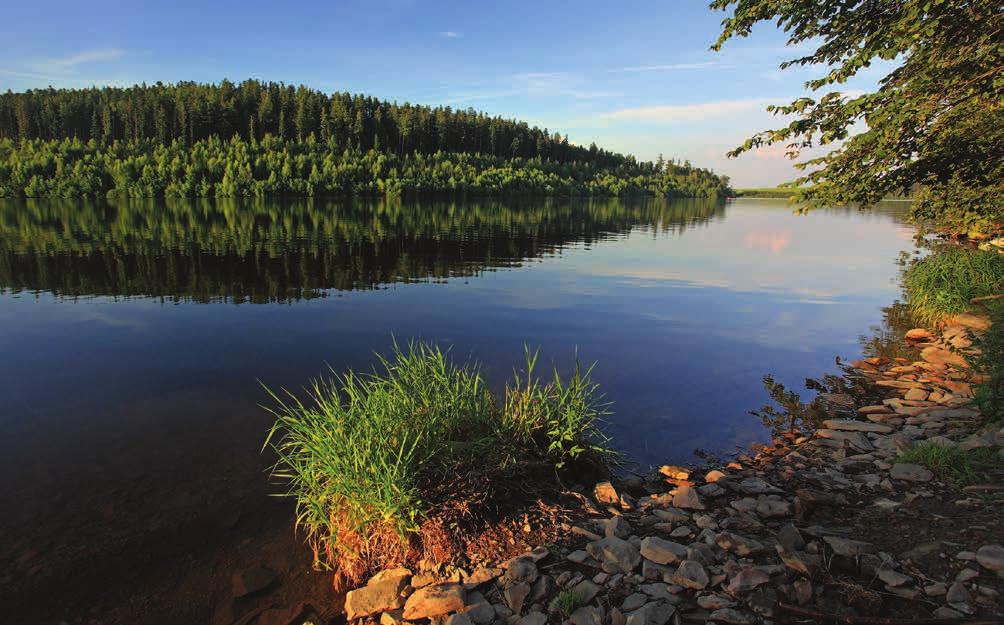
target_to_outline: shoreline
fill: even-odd
[[[989,319],[967,314],[938,334],[915,328],[902,340],[921,349],[919,361],[876,357],[852,362],[845,375],[850,392],[824,394],[830,416],[813,432],[781,437],[718,469],[700,473],[688,467],[662,466],[658,480],[625,478],[597,484],[590,494],[591,513],[575,519],[557,545],[544,546],[495,566],[413,573],[404,568],[380,572],[364,586],[347,592],[345,607],[348,621],[394,625],[427,618],[437,625],[543,625],[548,622],[575,625],[662,625],[685,622],[712,622],[742,625],[810,619],[823,621],[855,616],[950,619],[944,623],[1001,623],[1001,594],[1004,590],[1004,554],[999,483],[959,489],[918,464],[895,462],[901,452],[922,441],[964,449],[988,448],[1001,456],[1004,434],[999,424],[987,425],[972,400],[972,383],[980,379],[969,364],[974,336],[989,327]]]

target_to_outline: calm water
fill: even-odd
[[[0,454],[24,480],[37,460],[93,461],[109,434],[131,446],[169,446],[222,419],[238,426],[263,398],[257,382],[296,387],[325,368],[367,367],[392,340],[416,337],[454,346],[456,354],[483,360],[497,384],[519,363],[523,344],[540,345],[545,358],[567,369],[575,357],[598,363],[594,374],[616,410],[609,427],[617,445],[642,464],[686,459],[695,447],[721,452],[763,437],[758,424],[745,413],[763,402],[761,378],[767,372],[796,385],[806,376],[832,371],[834,356],[854,357],[862,350],[857,336],[881,320],[881,308],[896,298],[897,254],[912,249],[912,232],[893,206],[869,213],[837,209],[796,217],[782,201],[748,200],[726,204],[707,202],[368,203],[349,206],[333,203],[137,202],[104,203],[7,201],[0,205],[0,345],[3,355]]]
[[[258,558],[262,535],[292,539],[288,509],[266,522],[267,464],[259,449],[269,421],[260,384],[295,388],[326,369],[368,368],[394,337],[424,339],[454,346],[456,355],[480,359],[498,386],[520,362],[524,343],[541,347],[544,358],[567,370],[576,358],[597,363],[594,374],[615,409],[608,428],[615,444],[641,465],[691,459],[694,448],[724,453],[766,436],[749,411],[765,402],[761,379],[768,372],[790,386],[835,370],[834,356],[855,357],[897,294],[898,255],[913,248],[912,233],[895,204],[867,213],[833,209],[796,217],[782,201],[588,202],[357,203],[307,202],[6,202],[0,201],[0,505],[0,582],[27,606],[52,606],[51,587],[61,587],[58,610],[105,601],[109,610],[141,594],[131,584],[178,606],[177,588],[192,588],[193,598],[209,583],[193,574],[210,568],[226,581],[234,561]],[[211,533],[238,515],[254,527],[240,538]],[[200,553],[220,552],[200,565]]]

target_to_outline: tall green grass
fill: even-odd
[[[534,374],[539,353],[526,351],[526,367],[507,385],[502,402],[496,400],[486,383],[477,362],[455,363],[448,352],[429,344],[411,343],[404,347],[395,345],[390,357],[381,357],[378,370],[368,374],[347,373],[312,382],[305,402],[292,393],[269,393],[276,405],[270,409],[276,419],[267,439],[279,457],[272,474],[288,485],[288,494],[296,498],[298,527],[305,531],[319,567],[336,569],[348,579],[358,579],[368,568],[403,562],[425,516],[436,513],[424,497],[430,488],[454,476],[475,473],[488,479],[517,476],[531,467],[550,466],[558,469],[575,462],[605,463],[612,457],[598,426],[607,409],[587,371],[577,368],[566,381],[555,370],[550,380],[541,380]]]
[[[935,325],[970,309],[970,298],[1004,292],[1004,256],[996,253],[949,246],[915,262],[906,269],[904,283],[908,302],[915,317],[921,323]]]

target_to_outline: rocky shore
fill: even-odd
[[[383,571],[345,596],[345,618],[351,622],[393,625],[428,620],[435,625],[664,625],[668,623],[709,622],[737,625],[764,623],[1001,623],[1004,582],[1004,525],[999,474],[988,484],[960,485],[942,481],[925,466],[896,461],[903,452],[921,442],[969,450],[989,447],[1004,455],[1004,428],[987,423],[973,403],[973,385],[981,380],[970,364],[974,336],[989,327],[989,321],[977,315],[963,315],[937,335],[922,329],[911,330],[903,340],[919,349],[919,360],[874,358],[852,363],[846,376],[853,391],[823,394],[830,417],[813,431],[789,434],[708,472],[666,465],[648,479],[635,476],[601,483],[582,496],[589,514],[566,526],[563,539],[504,562],[461,568]]]

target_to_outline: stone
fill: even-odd
[[[999,576],[1004,577],[1004,546],[997,544],[989,544],[981,547],[976,551],[976,561],[983,567],[994,572]]]
[[[407,569],[400,568],[382,572],[370,579],[366,586],[350,591],[346,594],[344,606],[347,620],[352,620],[378,613],[399,609],[405,604],[402,594],[411,576],[411,572]]]
[[[813,592],[813,586],[809,580],[801,579],[797,579],[793,584],[795,591],[796,602],[802,606],[807,605],[812,600]]]
[[[823,539],[837,555],[848,557],[858,557],[875,550],[874,545],[868,542],[860,541],[834,536],[824,536]]]
[[[803,549],[805,545],[805,541],[801,534],[793,524],[789,522],[783,525],[778,531],[776,535],[777,540],[786,549],[790,551],[795,551]]]
[[[523,609],[524,604],[531,591],[531,585],[527,582],[518,582],[506,586],[503,591],[503,597],[506,603],[515,615],[521,614]]]
[[[982,332],[988,330],[992,324],[991,320],[987,315],[972,313],[963,313],[956,316],[952,319],[953,323],[978,332]],[[994,244],[998,246],[999,244]]]
[[[920,355],[923,360],[932,364],[938,365],[953,366],[959,368],[969,368],[968,362],[960,355],[946,349],[934,346],[930,346],[923,349]]]
[[[399,609],[387,611],[382,613],[379,621],[380,625],[401,625],[404,623],[403,614],[403,610]]]
[[[752,625],[757,622],[754,615],[744,611],[740,611],[732,608],[721,608],[711,613],[708,617],[708,621],[718,623],[725,623],[731,625]]]
[[[876,573],[881,581],[891,587],[897,587],[912,583],[913,579],[912,577],[888,568],[883,568]]]
[[[603,521],[604,536],[614,536],[625,539],[631,535],[632,531],[631,525],[621,516],[615,516]]]
[[[643,593],[637,592],[626,597],[623,601],[621,607],[626,612],[632,612],[642,607],[649,601],[648,597],[649,596]]]
[[[861,421],[837,419],[831,419],[823,421],[823,426],[828,429],[853,432],[872,432],[882,434],[886,434],[894,431],[891,427],[884,425],[865,421]]]
[[[582,564],[590,560],[590,554],[583,550],[576,550],[571,552],[565,556],[568,561],[578,564]]]
[[[232,594],[234,598],[239,598],[260,592],[272,586],[276,581],[276,576],[272,571],[260,566],[256,566],[236,573],[232,577]]]
[[[742,570],[732,578],[727,589],[730,594],[734,594],[749,592],[763,584],[769,583],[770,579],[769,575],[759,569],[753,568],[747,568]]]
[[[515,583],[524,582],[531,584],[537,580],[539,573],[535,563],[531,560],[527,558],[518,558],[511,561],[508,565],[502,579],[503,586],[511,585]]]
[[[569,617],[570,622],[574,625],[604,625],[605,612],[602,608],[594,606],[584,606],[575,610]]]
[[[655,563],[664,565],[674,563],[686,558],[687,550],[684,545],[652,536],[642,540],[640,552],[643,557]]]
[[[704,588],[708,585],[709,579],[708,575],[703,566],[698,562],[691,560],[683,560],[674,574],[672,578],[672,582],[680,586],[687,588],[699,590]]]
[[[779,544],[776,547],[777,553],[786,567],[797,572],[810,577],[814,575],[819,566],[819,557],[814,554],[810,554],[795,550],[791,550],[785,549],[783,545]]]
[[[933,473],[929,470],[919,465],[908,463],[898,463],[893,465],[890,471],[890,477],[895,480],[901,480],[917,482],[929,482],[933,477]]]
[[[502,568],[486,567],[479,567],[464,579],[465,588],[471,590],[481,585],[499,578],[504,572]]]
[[[756,508],[756,512],[762,518],[780,518],[792,516],[792,504],[775,496],[761,496],[758,500]]]
[[[846,445],[858,451],[867,453],[873,451],[874,447],[862,432],[850,432],[828,429],[819,429],[814,432],[817,439],[823,439],[836,446],[841,447]]]
[[[465,605],[466,593],[462,585],[455,583],[428,585],[419,589],[409,596],[405,603],[403,615],[405,620],[415,620],[439,616],[462,610]]]
[[[763,552],[765,547],[760,543],[752,539],[748,538],[729,532],[721,532],[716,538],[716,544],[721,548],[726,551],[732,552],[740,556],[747,556]]]
[[[948,589],[945,599],[950,604],[965,604],[972,603],[972,596],[968,590],[962,582],[954,582]]]
[[[929,330],[922,328],[909,329],[905,334],[905,338],[909,340],[918,341],[931,341],[934,339],[934,335]]]
[[[642,558],[638,548],[628,541],[612,536],[587,544],[587,551],[592,557],[602,562],[609,564],[621,572],[629,573],[639,566]]]
[[[928,399],[929,394],[926,390],[919,388],[913,388],[908,390],[904,395],[904,399],[909,400],[914,400],[923,401]]]
[[[468,593],[466,600],[466,606],[463,611],[470,619],[474,623],[478,625],[487,625],[493,621],[495,617],[495,612],[492,606],[481,593],[476,591]]]
[[[598,503],[606,505],[620,505],[620,497],[617,491],[609,481],[604,481],[596,484],[594,488],[594,497]]]
[[[617,608],[612,608],[610,612],[609,625],[626,625],[626,617],[622,611]]]
[[[673,569],[664,565],[657,564],[647,559],[643,559],[642,568],[642,577],[645,579],[660,579],[667,581],[672,577]]]
[[[673,498],[673,506],[683,509],[698,510],[704,510],[705,508],[697,492],[692,488],[688,486],[680,486],[677,490]]]
[[[697,603],[699,607],[709,610],[714,610],[731,607],[735,605],[735,601],[730,597],[723,594],[714,593],[712,594],[704,594],[697,597]]]
[[[626,625],[666,625],[675,613],[675,607],[670,603],[663,601],[655,601],[647,604],[640,609],[635,611],[627,616]]]
[[[546,625],[547,621],[547,616],[543,612],[537,611],[531,611],[526,615],[518,619],[518,625]]]
[[[443,625],[474,625],[472,620],[468,614],[464,612],[459,612],[450,615],[443,620]]]
[[[742,480],[738,485],[738,489],[745,494],[749,495],[772,494],[780,494],[784,492],[781,489],[759,478],[754,477]]]
[[[579,598],[580,602],[586,604],[591,603],[602,590],[600,586],[590,580],[583,580],[574,586],[572,592]]]
[[[663,465],[658,470],[659,473],[668,478],[678,480],[688,480],[690,475],[690,471],[689,469],[673,465]]]
[[[714,483],[723,478],[727,475],[721,471],[717,470],[712,470],[704,475],[705,482],[710,483]]]

